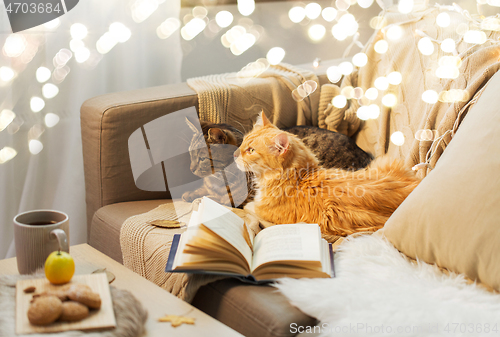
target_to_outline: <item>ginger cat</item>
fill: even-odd
[[[264,220],[278,224],[305,222],[310,223],[318,223],[324,236],[328,239],[332,236],[345,236],[357,232],[370,232],[382,228],[388,218],[418,184],[419,180],[410,169],[404,168],[402,162],[385,157],[374,160],[368,168],[356,171],[349,171],[338,169],[324,169],[319,167],[317,159],[298,137],[274,127],[262,112],[252,131],[245,136],[241,145],[234,155],[239,169],[253,172],[256,189],[255,202],[255,213]]]

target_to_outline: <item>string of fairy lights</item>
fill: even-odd
[[[53,99],[59,94],[59,86],[70,73],[71,67],[78,66],[92,69],[119,43],[126,43],[132,35],[131,29],[119,21],[109,24],[109,29],[100,36],[94,44],[87,41],[88,29],[83,23],[73,23],[69,31],[71,38],[67,47],[59,50],[54,56],[51,66],[41,65],[36,69],[34,76],[40,87],[41,95],[31,97],[29,103],[32,114],[44,113],[43,124],[33,124],[28,133],[29,150],[34,156],[43,150],[43,145],[39,138],[41,134],[59,123],[60,116],[52,112],[45,112],[46,101]],[[209,32],[213,36],[220,34],[220,44],[237,57],[258,43],[265,29],[251,20],[256,5],[254,0],[238,0],[235,13],[225,9],[213,14],[210,7],[196,6],[182,18],[169,17],[156,28],[158,39],[167,39],[177,33],[186,41],[192,40],[203,32]],[[323,7],[316,2],[296,3],[288,12],[288,19],[294,24],[302,24],[312,42],[324,42],[353,40],[345,51],[346,57],[354,46],[365,48],[359,41],[359,22],[349,10],[357,6],[366,9],[374,5],[374,0],[333,0],[329,6]],[[382,105],[390,108],[398,104],[398,98],[394,93],[385,91],[391,86],[398,86],[403,80],[401,73],[394,71],[375,79],[372,87],[366,88],[346,86],[342,88],[341,93],[332,99],[332,105],[342,109],[354,98],[360,103],[356,114],[361,120],[376,119],[380,114],[380,106],[374,102],[379,98]],[[20,32],[7,37],[2,48],[2,55],[11,60],[11,66],[0,66],[0,88],[11,85],[44,46],[38,35]],[[456,32],[463,37],[463,41],[472,44],[498,43],[487,38],[485,31],[500,31],[500,21],[497,17],[475,18],[457,5],[440,7],[443,11],[436,17],[436,25],[443,28],[449,27],[453,18],[450,13],[459,13],[467,18],[471,24],[460,24]],[[441,57],[435,74],[438,78],[449,79],[457,78],[462,61],[458,55],[454,39],[449,38],[438,42],[420,31],[415,31],[419,37],[418,48],[422,55],[430,56],[435,52],[436,46],[449,55]],[[258,76],[270,66],[280,63],[286,57],[286,50],[277,46],[270,49],[264,57],[249,64],[238,72],[238,78],[244,82]],[[387,25],[386,18],[382,15],[373,17],[370,21],[370,27],[381,32],[383,37],[373,45],[375,52],[381,54],[388,53],[390,41],[397,41],[403,37],[403,29],[397,24]],[[368,57],[363,51],[353,54],[351,61],[346,61],[327,69],[327,76],[331,83],[339,83],[342,78],[351,74],[357,68],[369,66]],[[167,0],[134,0],[130,6],[130,17],[138,24],[148,19]],[[440,91],[426,90],[422,93],[422,100],[427,103],[466,101],[469,97],[466,91],[456,89]],[[0,132],[16,133],[24,122],[14,110],[5,108],[0,113]],[[292,92],[293,98],[299,102],[318,89],[315,81],[307,81]],[[433,141],[441,136],[434,130],[418,130],[415,135],[418,140]],[[10,161],[18,154],[14,148],[5,146],[0,151],[0,164]],[[399,0],[397,8],[400,13],[411,13],[415,8],[414,0]],[[61,24],[61,19],[56,19],[36,28],[48,32],[56,31]],[[395,145],[402,146],[405,140],[402,132],[396,130],[390,138]],[[478,4],[500,7],[500,0],[477,0]],[[313,64],[317,67],[320,61],[316,59]],[[384,2],[377,0],[380,5]]]

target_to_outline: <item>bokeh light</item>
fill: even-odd
[[[29,149],[30,153],[34,155],[38,154],[43,150],[43,146],[42,142],[36,139],[31,139],[29,142]]]
[[[390,137],[391,142],[397,146],[402,146],[405,142],[405,138],[404,134],[400,131],[395,131]]]
[[[179,29],[181,24],[179,19],[175,18],[172,17],[167,19],[158,27],[156,32],[157,32],[158,37],[162,39],[165,39],[169,37],[176,31]]]
[[[109,32],[113,35],[114,35],[118,42],[123,43],[129,40],[131,36],[131,30],[123,24],[119,22],[115,22],[111,24],[109,28]]]
[[[292,96],[295,101],[299,102],[303,100],[314,92],[316,91],[317,87],[318,86],[316,82],[312,80],[309,80],[298,86],[295,90],[292,91]]]
[[[53,113],[47,113],[45,116],[44,121],[46,126],[49,128],[53,127],[59,123],[60,119],[61,118],[57,115]]]
[[[268,52],[266,56],[267,61],[272,65],[276,65],[278,64],[284,59],[285,55],[285,51],[283,48],[279,47],[272,47]]]
[[[382,104],[387,107],[394,107],[397,103],[397,96],[392,93],[388,93],[382,97]]]
[[[367,55],[365,53],[361,52],[356,54],[355,54],[352,59],[352,63],[358,67],[362,67],[366,65],[368,61]]]
[[[298,6],[294,6],[296,7],[291,8],[288,13],[289,18],[292,22],[297,23],[301,22],[306,16],[306,13],[305,8]]]
[[[443,51],[446,52],[451,53],[455,52],[456,48],[455,42],[454,40],[450,38],[447,38],[442,41],[440,46]]]
[[[377,89],[372,87],[372,88],[367,89],[365,92],[365,97],[372,101],[376,99],[377,99],[378,95],[378,91]]]
[[[5,41],[3,48],[3,54],[8,57],[12,57],[11,58],[20,56],[25,50],[27,46],[27,42],[25,37],[21,34],[15,33],[17,34],[13,34],[9,35]]]
[[[352,73],[354,69],[354,67],[352,63],[347,61],[343,61],[345,62],[341,62],[338,67],[339,67],[340,71],[343,75],[348,75]]]
[[[380,77],[379,76],[376,80],[375,78],[374,84],[375,88],[376,88],[379,90],[386,90],[389,86],[389,82],[386,77],[382,77],[384,76]]]
[[[485,33],[486,32],[475,30],[469,30],[465,33],[464,37],[464,41],[471,44],[483,44],[487,41],[487,37]]]
[[[375,43],[374,49],[377,53],[382,54],[386,53],[388,50],[388,45],[387,41],[383,40],[380,40]]]
[[[434,47],[433,43],[430,38],[426,37],[424,37],[420,39],[418,43],[418,48],[420,52],[424,55],[428,56],[434,53]]]
[[[347,103],[347,98],[343,95],[336,95],[332,100],[332,105],[335,107],[340,109],[341,108],[345,107]]]
[[[6,66],[2,66],[1,68],[0,66],[0,81],[6,82],[10,82],[16,75],[15,71],[11,68]]]
[[[407,14],[411,12],[412,12],[414,5],[414,1],[412,0],[399,0],[398,5],[398,11],[403,14]]]
[[[331,83],[335,83],[339,82],[342,77],[342,73],[339,67],[337,66],[332,66],[328,68],[327,69],[326,73],[327,77]]]
[[[438,94],[436,91],[432,90],[427,90],[423,92],[421,97],[423,101],[429,104],[435,104],[438,100]]]
[[[70,34],[73,39],[80,40],[84,39],[87,35],[88,34],[88,30],[86,26],[80,23],[76,23],[70,26]]]
[[[322,9],[320,5],[317,3],[312,2],[312,3],[307,4],[305,7],[305,11],[306,15],[309,19],[313,20],[319,17],[321,13]]]
[[[42,88],[42,93],[45,98],[50,99],[56,96],[59,92],[59,88],[55,85],[51,83],[46,83]]]
[[[323,25],[319,24],[314,24],[316,25],[312,25],[308,30],[308,35],[311,40],[316,42],[322,40],[325,35],[326,31],[326,29]]]
[[[392,85],[399,85],[402,81],[402,76],[400,72],[395,71],[388,74],[387,77],[388,82]]]
[[[16,115],[13,111],[6,109],[5,109],[0,112],[0,132],[2,131],[10,125],[14,119],[15,119]]]
[[[229,26],[233,21],[233,14],[228,11],[223,10],[218,12],[215,17],[216,22],[221,28],[225,28]]]
[[[255,8],[255,1],[253,0],[237,0],[237,7],[240,14],[244,16],[248,16],[252,14],[254,12]]]
[[[398,40],[402,37],[403,33],[403,29],[398,25],[394,25],[387,30],[386,35],[388,39],[393,40]]]
[[[445,12],[441,12],[443,13],[438,14],[436,18],[436,24],[441,27],[445,28],[449,26],[451,21],[451,19],[449,14]]]
[[[0,164],[3,164],[11,160],[17,155],[17,151],[15,149],[5,146],[7,147],[3,147],[0,151]]]
[[[324,20],[328,22],[330,22],[334,21],[338,13],[336,9],[332,7],[327,7],[323,9],[321,14]]]
[[[32,111],[36,113],[42,110],[45,106],[45,102],[42,98],[35,96],[31,98],[30,103],[30,107]]]

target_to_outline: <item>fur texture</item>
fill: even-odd
[[[399,336],[427,337],[444,336],[482,336],[493,329],[500,329],[497,323],[500,312],[500,295],[490,292],[475,284],[470,284],[463,276],[452,273],[445,274],[438,267],[421,262],[412,263],[385,239],[376,233],[372,235],[363,235],[348,239],[342,243],[335,253],[335,267],[336,277],[329,279],[282,279],[275,286],[288,298],[290,302],[306,314],[319,320],[317,332],[321,332],[321,336]]]
[[[187,191],[182,196],[183,200],[189,202],[203,196],[207,196],[220,203],[229,206],[235,207],[242,206],[252,198],[253,194],[251,183],[250,173],[245,174],[241,174],[234,164],[233,155],[234,150],[240,145],[243,139],[243,135],[239,130],[232,126],[227,124],[216,124],[205,122],[201,122],[201,132],[186,118],[186,122],[194,133],[189,148],[191,160],[190,168],[193,173],[199,177],[203,178],[203,185],[194,191]]]
[[[366,170],[350,171],[335,169],[323,169],[319,167],[318,159],[296,136],[278,129],[268,121],[263,113],[252,131],[246,135],[240,148],[235,155],[238,168],[254,173],[256,186],[255,209],[257,215],[267,221],[279,224],[304,222],[309,223],[318,223],[324,236],[337,235],[344,236],[357,232],[375,231],[383,226],[387,219],[417,185],[419,181],[411,170],[405,168],[401,162],[386,158],[376,159]]]

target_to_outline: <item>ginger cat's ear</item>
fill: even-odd
[[[287,134],[285,133],[279,133],[274,139],[274,147],[273,145],[274,150],[277,155],[282,155],[286,153],[288,151],[290,143],[289,142],[289,138]]]
[[[255,124],[254,125],[254,129],[269,125],[270,124],[272,124],[268,119],[263,111],[262,110],[259,114],[259,115]]]
[[[199,131],[193,123],[186,117],[185,118],[186,123],[189,127],[194,133],[198,133]]]

